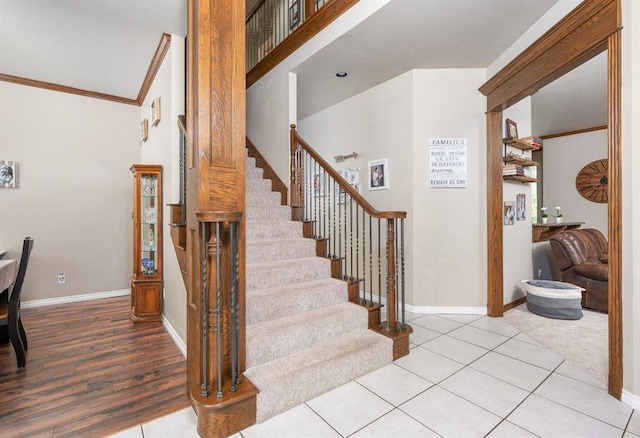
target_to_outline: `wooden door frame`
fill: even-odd
[[[502,111],[525,97],[533,95],[536,91],[600,53],[608,49],[608,125],[609,189],[608,218],[609,264],[608,298],[609,302],[609,393],[620,400],[622,389],[622,215],[621,164],[622,154],[619,142],[621,137],[621,61],[620,32],[622,25],[620,0],[586,0],[564,18],[482,86],[480,90],[487,98],[487,310],[489,316],[500,317],[504,313],[503,286],[502,168]]]

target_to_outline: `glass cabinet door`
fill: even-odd
[[[149,174],[143,173],[141,176],[140,192],[141,208],[141,226],[140,235],[141,241],[140,246],[141,250],[140,259],[141,265],[139,268],[142,275],[156,275],[158,270],[158,235],[159,231],[158,214],[159,205],[158,204],[158,193],[159,187],[157,174]]]

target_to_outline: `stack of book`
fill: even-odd
[[[519,141],[526,143],[530,145],[535,149],[540,149],[542,146],[542,139],[538,137],[532,136],[527,136],[529,137],[520,138]]]
[[[518,175],[523,176],[525,175],[524,168],[522,165],[513,163],[504,164],[502,170],[503,176],[510,175]]]

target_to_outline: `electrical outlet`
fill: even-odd
[[[64,284],[66,282],[66,278],[65,273],[58,273],[58,283],[60,284]]]

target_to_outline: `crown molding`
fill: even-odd
[[[152,59],[136,99],[129,98],[103,93],[71,87],[63,85],[0,73],[0,81],[8,82],[22,85],[45,89],[99,99],[131,105],[141,106],[170,47],[171,34],[163,33],[158,46]]]

